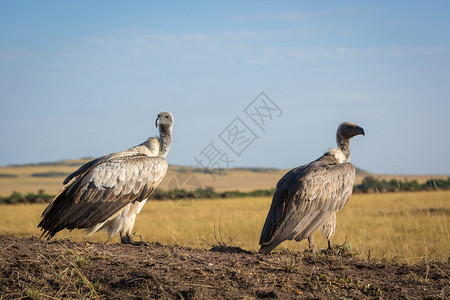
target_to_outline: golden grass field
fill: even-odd
[[[379,194],[354,194],[348,204],[338,215],[338,223],[334,242],[341,244],[347,240],[347,244],[365,256],[370,252],[374,257],[398,257],[407,261],[413,261],[429,255],[433,257],[448,257],[450,252],[450,191]],[[272,199],[268,198],[244,198],[215,200],[149,201],[137,219],[135,229],[137,235],[141,235],[143,240],[172,245],[176,244],[194,247],[207,247],[211,244],[223,243],[232,244],[247,250],[257,251],[259,236]],[[71,173],[87,160],[65,161],[52,165],[37,165],[0,167],[0,174],[10,174],[16,177],[0,177],[0,196],[8,196],[14,191],[24,194],[42,189],[48,194],[56,194],[61,188],[64,175],[53,177],[32,177],[33,173],[48,172]],[[194,173],[201,183],[202,187],[213,187],[216,191],[235,190],[247,191],[274,188],[278,180],[285,174],[286,170],[262,170],[254,171],[243,169],[229,170],[222,176],[199,173]],[[25,204],[21,205],[0,205],[0,233],[9,233],[19,236],[40,236],[37,226],[40,216],[46,205],[40,204]],[[67,237],[77,241],[84,240],[103,242],[108,238],[103,231],[89,238],[81,231],[76,230],[72,232],[64,231],[55,235],[56,239]],[[167,190],[169,181],[179,174],[191,171],[192,168],[171,166],[160,188]],[[379,178],[403,180],[417,180],[421,183],[427,180],[427,176],[398,176],[394,177],[375,175]],[[307,248],[307,242],[296,243],[289,241],[280,245],[278,249],[287,248],[297,250]],[[323,248],[327,244],[318,231],[314,237],[316,244]],[[356,182],[362,181],[363,175],[359,175]],[[447,178],[447,176],[433,176],[433,178]],[[118,237],[112,242],[119,242]]]
[[[338,222],[334,243],[341,244],[345,242],[365,258],[370,251],[372,257],[391,259],[395,258],[408,262],[415,262],[425,257],[438,258],[448,257],[450,252],[450,191],[379,194],[354,194],[348,204],[338,215]],[[137,219],[135,229],[138,240],[140,234],[143,240],[170,245],[178,245],[209,248],[209,245],[224,243],[257,252],[259,236],[271,202],[270,197],[264,198],[242,198],[215,200],[154,201],[148,202]],[[37,227],[41,213],[47,205],[41,204],[22,204],[18,205],[2,205],[0,211],[0,233],[10,233],[17,236],[25,237],[41,235]],[[108,238],[103,231],[89,237],[82,231],[77,230],[70,232],[65,230],[56,235],[54,240],[68,237],[75,241],[85,240],[95,242],[105,242]],[[307,248],[307,241],[299,243],[289,241],[281,244],[277,249],[289,248],[295,250]],[[327,244],[318,231],[314,237],[316,245],[323,248]],[[119,242],[118,236],[110,242]]]

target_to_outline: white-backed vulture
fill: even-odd
[[[165,158],[170,148],[172,139],[173,115],[168,112],[161,112],[158,116],[155,124],[159,129],[160,137],[152,137],[141,144],[124,151],[103,156],[86,163],[64,180],[64,186],[60,192],[42,213],[42,219],[38,226],[43,230],[42,237],[51,238],[58,232],[66,228],[70,230],[77,229],[84,229],[91,235],[102,229],[106,230],[110,238],[120,233],[122,243],[137,244],[132,238],[132,230],[134,226],[136,216],[141,210],[146,201],[161,182],[167,171],[168,165]]]
[[[260,239],[260,253],[266,254],[270,252],[281,243],[286,240],[293,240],[300,241],[308,237],[310,249],[314,249],[312,234],[321,227],[323,235],[328,241],[328,246],[331,247],[331,239],[334,235],[336,224],[336,213],[344,207],[351,195],[355,177],[355,168],[350,162],[350,138],[360,134],[364,135],[364,130],[356,124],[345,122],[339,125],[336,135],[337,147],[328,151],[318,159],[308,164],[292,169],[281,178],[277,184],[270,209],[263,228]]]

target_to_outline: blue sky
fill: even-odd
[[[44,162],[83,157],[94,157],[128,148],[157,133],[153,123],[158,112],[166,110],[175,114],[174,141],[167,160],[172,164],[193,165],[210,144],[229,158],[229,167],[248,166],[275,168],[291,168],[311,161],[335,145],[335,131],[341,121],[353,121],[365,128],[366,136],[352,139],[352,163],[373,173],[394,174],[449,174],[450,124],[450,22],[448,1],[385,1],[370,2],[352,1],[258,1],[215,3],[204,1],[175,1],[168,3],[152,1],[0,1],[0,165]],[[237,117],[257,136],[238,156],[219,136]],[[262,91],[280,108],[280,113],[268,118],[263,130],[243,111]]]

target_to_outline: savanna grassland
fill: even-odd
[[[410,262],[425,256],[442,257],[450,254],[450,191],[435,190],[431,192],[420,192],[357,194],[353,195],[347,206],[339,213],[335,241],[338,245],[345,242],[363,255],[370,255],[378,257],[395,257]],[[136,235],[146,241],[153,241],[168,245],[182,245],[192,247],[204,247],[219,241],[251,251],[257,251],[259,235],[271,202],[271,197],[258,198],[208,199],[184,199],[169,201],[151,201],[144,208],[136,222]],[[61,183],[65,177],[88,160],[84,159],[32,165],[0,167],[0,196],[8,195],[15,191],[21,193],[43,190],[49,194],[55,194],[61,189]],[[178,166],[171,166],[160,188],[170,190],[173,178],[185,174],[193,174],[202,188],[211,187],[218,191],[233,190],[247,191],[272,188],[287,170],[253,169],[231,169],[218,174],[206,174],[194,168]],[[36,227],[46,205],[42,204],[31,205],[23,204],[0,207],[0,232],[26,237],[41,235]],[[105,242],[108,237],[102,232],[88,238],[84,232],[76,230],[70,233],[66,231],[57,234],[55,238],[69,237],[75,241],[88,241]],[[306,248],[306,243],[285,242],[279,247],[300,250]],[[398,176],[397,180],[412,179],[423,182],[430,178],[426,176]],[[317,232],[314,241],[325,248],[325,242]],[[368,174],[359,170],[356,182],[359,182]],[[374,177],[393,179],[382,175]],[[448,176],[433,176],[433,178],[445,178]]]
[[[338,214],[337,228],[334,243],[339,244],[345,243],[365,258],[369,254],[374,257],[398,259],[404,262],[416,262],[426,256],[433,258],[446,257],[450,252],[450,191],[374,194],[359,194],[353,195],[347,206]],[[236,246],[249,251],[257,251],[260,232],[271,203],[271,197],[263,198],[247,198],[196,200],[188,199],[176,201],[154,201],[148,202],[136,220],[136,239],[164,244],[206,248],[219,242],[232,246]],[[0,216],[0,232],[7,233],[22,237],[40,236],[37,226],[41,214],[46,204],[1,205]],[[69,238],[75,241],[105,242],[107,238],[106,234],[101,232],[89,237],[82,231],[76,230],[71,232],[63,231],[56,235],[55,239]],[[302,250],[307,247],[307,243],[285,242],[278,249]],[[319,247],[326,248],[326,243],[318,231],[313,238]],[[118,237],[110,242],[119,242]]]
[[[450,294],[450,233],[450,191],[436,190],[425,192],[413,192],[354,194],[344,209],[339,212],[333,250],[312,253],[307,250],[307,242],[284,242],[270,255],[257,254],[259,236],[271,202],[271,197],[216,199],[184,199],[147,202],[136,221],[135,239],[150,242],[143,246],[123,246],[117,237],[106,244],[107,236],[103,231],[89,237],[82,231],[61,231],[50,242],[38,239],[40,233],[36,226],[47,204],[28,204],[0,205],[0,242],[3,246],[0,251],[0,299],[93,298],[121,299],[126,298],[171,298],[175,299],[226,298],[381,298],[425,298],[446,299]],[[76,169],[83,161],[72,161],[56,164],[8,167],[0,168],[0,195],[9,195],[13,190],[21,193],[36,192],[41,189],[50,194],[57,194],[65,176]],[[229,170],[221,175],[204,174],[191,168],[172,167],[161,187],[166,190],[170,183],[170,178],[191,171],[204,187],[212,186],[217,191],[271,189],[286,170],[246,169]],[[326,243],[319,232],[313,237],[317,246],[325,249]],[[424,183],[428,177],[406,177]],[[400,181],[405,177],[394,177]]]

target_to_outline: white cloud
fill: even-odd
[[[143,68],[152,65],[176,64],[194,66],[206,69],[220,67],[223,63],[235,65],[247,64],[252,65],[269,65],[273,64],[296,65],[306,62],[333,60],[348,60],[353,61],[376,58],[381,59],[391,59],[443,55],[449,55],[449,48],[405,47],[375,47],[365,48],[313,46],[284,45],[283,40],[304,35],[301,31],[279,31],[259,32],[255,31],[225,32],[210,34],[182,34],[178,35],[149,32],[86,39],[75,45],[71,45],[61,48],[57,51],[58,57],[52,58],[71,64],[70,60],[87,63],[91,66],[106,63],[122,67],[139,62],[138,68]]]

